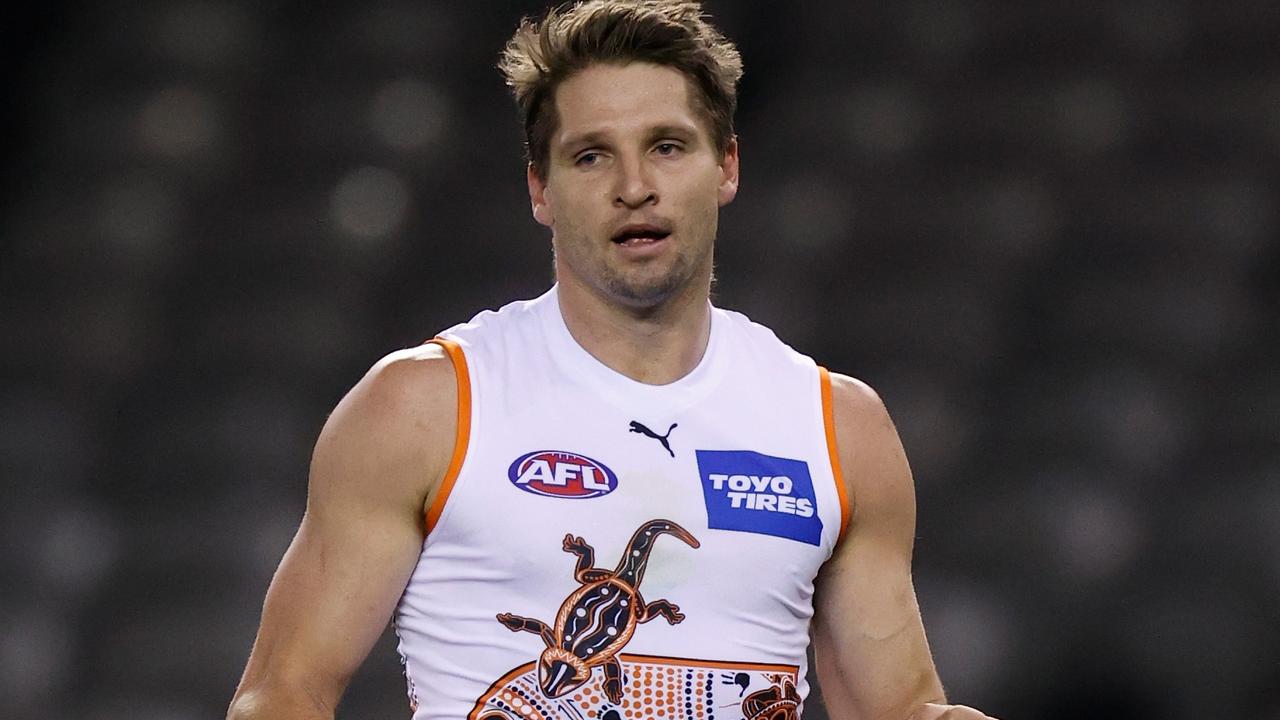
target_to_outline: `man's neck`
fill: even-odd
[[[709,342],[711,322],[708,299],[709,281],[700,285],[696,283],[651,308],[634,308],[601,296],[593,289],[572,281],[560,282],[558,290],[559,309],[570,334],[587,352],[609,368],[638,382],[654,385],[670,384],[688,374],[700,363]]]

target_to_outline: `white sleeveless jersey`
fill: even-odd
[[[577,345],[561,318],[555,288],[539,298],[484,312],[436,338],[453,359],[459,387],[458,432],[452,463],[427,517],[428,532],[419,561],[395,617],[415,720],[620,720],[624,718],[710,720],[798,720],[808,688],[805,679],[814,578],[849,522],[835,449],[827,372],[740,314],[713,308],[709,344],[699,365],[684,378],[662,387],[636,382],[610,369]]]

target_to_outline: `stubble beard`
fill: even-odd
[[[613,266],[606,260],[603,253],[594,257],[576,257],[574,252],[564,253],[561,259],[553,244],[553,255],[557,263],[563,259],[570,270],[588,285],[623,305],[637,309],[652,309],[674,297],[696,280],[703,265],[710,266],[713,244],[707,243],[703,252],[697,256],[691,256],[685,253],[677,253],[669,268],[656,274],[646,267],[635,268],[631,273]]]
[[[629,277],[606,265],[604,269],[602,280],[609,294],[630,306],[647,308],[659,305],[674,295],[688,283],[692,275],[692,262],[680,255],[669,270],[656,277]]]

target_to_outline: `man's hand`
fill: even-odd
[[[911,716],[910,720],[996,720],[975,709],[965,706],[936,704],[930,703],[924,705]]]

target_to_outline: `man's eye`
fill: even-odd
[[[656,149],[660,155],[671,155],[680,150],[680,146],[675,143],[668,142],[659,144]]]
[[[575,165],[582,166],[590,166],[596,164],[600,157],[600,154],[596,152],[587,152],[578,156],[575,161]]]

